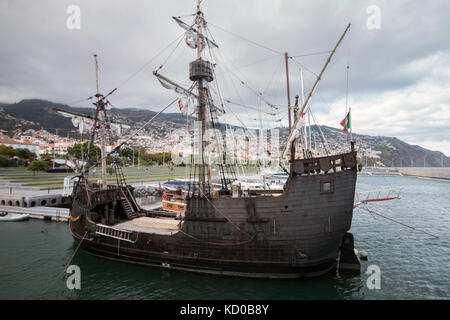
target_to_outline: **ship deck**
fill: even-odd
[[[171,218],[156,218],[143,217],[139,218],[135,218],[135,219],[119,223],[113,226],[116,229],[135,232],[156,234],[165,235],[171,235],[177,233],[179,229],[178,226],[181,221]]]

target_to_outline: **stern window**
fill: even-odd
[[[321,183],[321,191],[320,189],[321,194],[325,194],[332,193],[334,192],[333,181],[324,181],[322,182]]]

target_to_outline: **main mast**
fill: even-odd
[[[196,112],[197,114],[198,136],[198,165],[199,169],[198,174],[198,184],[200,196],[206,196],[209,192],[209,181],[206,183],[207,167],[205,163],[204,154],[206,140],[205,138],[207,129],[206,124],[206,105],[209,98],[208,93],[208,82],[213,81],[213,74],[210,62],[202,60],[201,56],[205,40],[204,40],[202,27],[204,23],[203,14],[200,9],[200,0],[198,0],[197,7],[197,16],[196,20],[197,24],[197,60],[190,63],[190,80],[197,82],[198,94],[198,103]]]

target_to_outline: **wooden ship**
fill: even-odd
[[[197,59],[190,63],[189,76],[197,93],[189,91],[196,100],[196,118],[201,124],[199,132],[199,161],[191,167],[191,182],[186,191],[181,194],[166,195],[166,206],[177,201],[176,210],[146,210],[139,206],[134,195],[134,188],[126,183],[120,166],[116,165],[117,182],[113,184],[106,181],[106,157],[115,153],[120,146],[108,154],[104,147],[104,137],[107,127],[106,98],[97,92],[95,124],[93,128],[101,145],[101,181],[88,180],[87,170],[82,170],[74,185],[69,225],[74,239],[79,242],[82,250],[92,255],[112,260],[146,266],[208,274],[262,278],[292,278],[318,276],[345,264],[359,272],[359,263],[353,252],[353,238],[349,231],[351,227],[357,174],[357,160],[353,142],[348,153],[314,157],[310,156],[296,157],[294,132],[301,126],[301,117],[316,86],[336,49],[348,30],[349,25],[339,40],[301,109],[295,108],[294,121],[283,155],[290,154],[287,167],[288,178],[282,190],[249,190],[245,193],[241,190],[234,172],[224,165],[219,166],[221,187],[213,188],[208,178],[210,168],[203,156],[208,114],[217,113],[209,92],[209,84],[214,78],[213,64],[202,58],[202,51],[212,42],[202,33],[206,23],[198,2],[195,27],[185,26],[196,35]],[[158,79],[174,83],[158,73],[154,72]]]

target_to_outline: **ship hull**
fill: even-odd
[[[129,235],[124,238],[114,232],[120,229],[120,224],[110,224],[110,235],[98,229],[101,224],[90,219],[91,213],[109,201],[92,193],[88,201],[82,197],[86,189],[75,190],[71,214],[70,228],[75,239],[82,242],[80,246],[82,250],[90,254],[112,260],[159,268],[209,274],[257,278],[294,278],[319,276],[329,271],[335,267],[343,237],[351,227],[356,177],[356,152],[344,155],[310,160],[292,164],[291,173],[283,193],[275,196],[260,195],[235,198],[231,197],[204,198],[194,197],[187,200],[187,209],[184,219],[180,220],[179,230],[129,229]]]
[[[288,265],[272,263],[265,264],[261,263],[223,262],[207,261],[178,258],[174,258],[169,255],[164,256],[158,255],[144,254],[140,251],[136,250],[129,250],[117,245],[113,246],[107,246],[103,244],[89,244],[81,245],[83,252],[97,257],[119,262],[161,269],[182,271],[203,274],[226,276],[250,278],[256,278],[289,279],[305,277],[316,277],[327,273],[336,267],[336,257],[331,258],[322,262],[313,264],[308,266],[304,265]],[[80,239],[74,238],[78,241]]]

